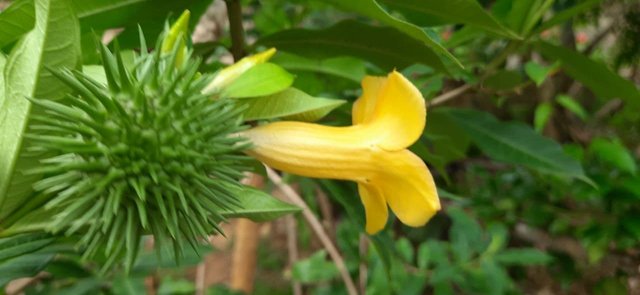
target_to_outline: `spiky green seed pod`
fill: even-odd
[[[200,92],[212,79],[197,73],[199,62],[186,54],[184,63],[176,64],[178,44],[172,52],[164,54],[159,49],[149,54],[142,37],[141,53],[130,67],[125,65],[117,49],[114,54],[102,45],[101,51],[107,82],[106,86],[79,71],[65,70],[51,72],[73,90],[73,94],[58,102],[35,99],[30,100],[45,110],[45,115],[34,117],[35,122],[29,136],[38,148],[32,151],[50,154],[33,173],[42,173],[46,176],[35,184],[35,189],[51,197],[44,208],[57,211],[49,227],[54,232],[63,232],[68,235],[79,233],[83,235],[79,242],[86,258],[91,257],[103,251],[107,258],[106,268],[124,256],[127,268],[134,263],[141,235],[154,234],[157,246],[173,248],[177,256],[186,242],[195,248],[201,239],[213,233],[222,233],[219,223],[225,220],[221,212],[237,209],[238,201],[229,190],[229,186],[235,186],[246,169],[246,158],[240,152],[249,145],[246,141],[232,135],[244,129],[239,109],[231,101],[223,99],[212,100]]]

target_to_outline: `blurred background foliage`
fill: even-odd
[[[430,104],[424,136],[410,148],[432,168],[444,208],[425,228],[408,228],[392,219],[382,233],[368,239],[363,232],[364,216],[354,183],[285,176],[286,181],[295,185],[337,244],[352,278],[358,282],[359,292],[369,294],[640,294],[640,178],[638,167],[640,147],[640,2],[632,0],[483,0],[479,1],[391,0],[311,1],[301,0],[241,0],[248,53],[275,46],[279,53],[271,60],[295,75],[294,87],[314,96],[349,100],[320,121],[324,124],[349,125],[351,104],[360,94],[359,82],[365,74],[382,75],[395,68],[414,81]],[[229,252],[226,244],[201,249],[223,261],[204,290],[194,274],[194,267],[211,262],[193,253],[185,253],[179,268],[174,261],[158,261],[155,254],[145,250],[131,274],[98,274],[94,265],[83,264],[63,239],[29,235],[16,247],[0,247],[1,286],[16,278],[40,273],[19,290],[27,294],[139,294],[152,291],[158,294],[239,294],[225,286]],[[138,23],[149,37],[163,30],[165,16],[176,18],[184,9],[191,9],[195,53],[205,59],[201,71],[214,71],[231,62],[229,50],[231,44],[224,2],[203,1],[110,1],[76,0],[75,4],[83,31],[83,58],[86,64],[97,63],[98,57],[92,38],[94,32],[109,37],[116,27],[121,48],[137,49]],[[348,294],[339,272],[300,215],[262,226],[254,294],[292,294],[291,283],[300,285],[305,294]],[[27,11],[34,8],[31,0],[2,2],[0,17],[0,45],[7,54],[19,36],[5,25],[19,19],[23,33],[31,29]],[[285,227],[295,222],[297,261],[289,261]]]

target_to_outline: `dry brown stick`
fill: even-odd
[[[299,255],[298,256],[297,239],[297,226],[296,221],[294,216],[289,215],[285,217],[287,237],[287,243],[289,258],[289,263],[291,268],[297,262]],[[302,285],[298,282],[292,279],[292,290],[294,295],[302,295]]]
[[[429,102],[429,106],[436,106],[444,103],[454,98],[455,98],[464,93],[468,90],[471,89],[472,85],[470,84],[466,84],[464,85],[459,87],[452,90],[446,92],[436,97],[432,100]]]
[[[340,273],[349,295],[357,295],[358,293],[356,286],[347,269],[344,260],[336,247],[333,243],[324,229],[321,223],[298,193],[295,192],[292,187],[282,181],[281,177],[272,169],[268,167],[266,167],[268,177],[282,192],[291,202],[303,209],[302,213],[305,219],[321,242],[338,269]]]
[[[259,224],[247,219],[238,219],[234,231],[235,237],[233,247],[231,275],[231,280],[230,285],[232,289],[239,290],[249,294],[253,291],[256,265],[257,263],[257,250],[259,239]],[[253,173],[243,180],[243,183],[258,188],[262,187],[264,182],[262,176]]]

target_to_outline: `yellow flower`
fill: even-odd
[[[300,122],[274,122],[245,131],[241,135],[250,139],[254,145],[247,153],[273,168],[299,175],[310,177],[349,180],[357,182],[360,195],[366,214],[366,232],[373,234],[383,229],[388,217],[387,204],[403,223],[415,227],[424,225],[440,208],[436,187],[428,168],[420,158],[406,149],[421,136],[426,120],[426,106],[422,95],[404,76],[394,71],[386,77],[365,77],[362,82],[363,94],[353,105],[353,126],[336,127]]]
[[[203,91],[203,93],[214,93],[228,85],[248,70],[258,64],[263,63],[270,59],[276,52],[276,48],[271,48],[266,51],[243,58],[239,61],[221,70],[215,77],[212,82],[207,85]]]

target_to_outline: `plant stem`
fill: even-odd
[[[303,209],[303,215],[309,225],[321,242],[338,269],[340,273],[349,295],[357,295],[358,293],[356,286],[348,271],[344,260],[336,247],[324,229],[319,219],[315,216],[306,203],[299,194],[295,192],[291,186],[283,182],[282,178],[272,169],[270,167],[266,167],[268,177],[289,200]]]
[[[242,21],[242,11],[240,3],[240,0],[225,0],[228,16],[230,29],[231,41],[231,52],[236,63],[238,61],[245,56],[245,48],[244,50],[245,42],[244,31]]]

